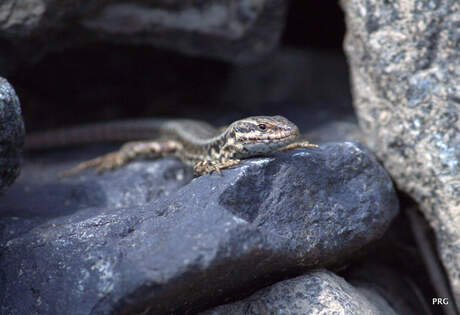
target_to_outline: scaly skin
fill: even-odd
[[[120,167],[132,160],[141,157],[157,158],[167,156],[175,156],[194,167],[195,177],[215,171],[220,174],[222,169],[238,164],[243,159],[268,154],[273,152],[302,147],[306,148],[318,146],[307,142],[297,142],[299,131],[297,126],[282,116],[253,116],[233,122],[221,132],[205,123],[191,120],[145,120],[107,123],[33,135],[26,139],[26,148],[39,148],[70,144],[127,139],[131,132],[132,138],[154,138],[156,140],[129,142],[122,146],[120,150],[82,163],[62,175],[68,176],[89,168],[95,168],[99,172]]]

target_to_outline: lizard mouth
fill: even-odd
[[[248,156],[252,156],[263,155],[277,150],[293,142],[297,135],[295,134],[289,134],[283,136],[267,138],[254,137],[250,138],[243,142],[245,149],[243,155]]]
[[[246,137],[242,137],[238,140],[243,146],[240,152],[236,153],[235,157],[242,158],[256,156],[265,155],[272,152],[275,152],[279,149],[293,142],[298,137],[299,133],[297,128],[293,129],[283,130],[276,131],[278,132],[247,135]]]
[[[297,133],[291,133],[289,134],[279,135],[275,136],[271,135],[272,136],[258,137],[250,137],[243,139],[243,143],[248,143],[246,144],[255,143],[271,143],[284,142],[295,139],[297,137]]]

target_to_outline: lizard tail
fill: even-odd
[[[137,120],[132,121],[124,121],[104,123],[98,123],[82,126],[34,133],[26,136],[24,149],[29,150],[34,150],[58,147],[65,147],[85,144],[107,142],[119,142],[137,140],[151,139],[156,137],[162,133],[160,122],[155,123],[151,120],[147,121]]]

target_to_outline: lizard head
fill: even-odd
[[[293,123],[287,119],[281,116],[254,116],[236,121],[229,126],[227,135],[233,143],[231,145],[234,152],[233,156],[236,158],[244,158],[254,156],[261,155],[275,151],[293,142],[298,137],[299,133],[298,127]]]

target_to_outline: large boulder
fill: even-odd
[[[196,178],[184,186],[189,173],[171,160],[133,163],[124,168],[99,176],[90,171],[75,177],[59,180],[57,173],[64,167],[55,156],[37,163],[29,163],[13,191],[0,200],[0,229],[2,233],[0,242],[1,298],[2,312],[27,314],[32,312],[65,314],[112,313],[126,314],[147,311],[153,313],[200,311],[254,291],[281,279],[301,273],[312,268],[341,265],[371,242],[381,237],[398,210],[398,201],[390,178],[371,153],[359,144],[351,142],[323,143],[319,149],[298,149],[275,154],[269,157],[246,160],[239,165],[223,171],[223,176],[213,174]],[[50,210],[30,215],[39,204],[49,205]],[[73,160],[76,156],[70,152],[68,158]],[[65,216],[58,217],[60,208]],[[147,184],[154,188],[139,188]],[[108,185],[110,179],[116,184]]]
[[[367,135],[366,143],[376,153],[392,176],[398,187],[417,201],[435,231],[440,254],[456,296],[457,305],[460,305],[460,200],[460,4],[458,0],[437,1],[407,1],[343,0],[342,5],[346,13],[347,33],[344,45],[351,69],[354,104],[362,130]]]

